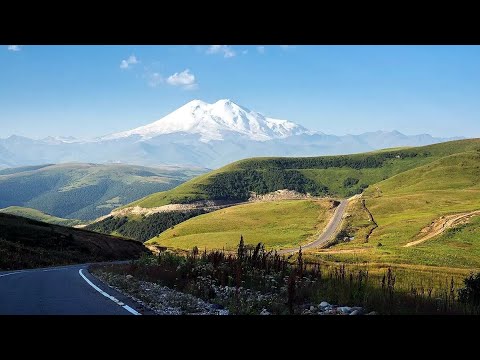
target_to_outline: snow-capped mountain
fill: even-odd
[[[147,125],[131,130],[102,137],[101,140],[108,140],[124,138],[137,135],[144,139],[150,139],[162,135],[182,132],[192,134],[199,134],[201,142],[207,142],[224,139],[227,132],[236,133],[254,141],[265,141],[284,138],[291,136],[310,133],[307,129],[290,121],[270,118],[241,106],[228,99],[224,99],[211,104],[198,100],[193,100],[159,120]]]
[[[227,100],[220,100],[212,104],[197,100],[193,100],[157,121],[138,128],[89,140],[82,140],[69,137],[48,137],[41,140],[35,140],[19,136],[11,136],[5,139],[0,139],[0,168],[51,163],[76,162],[105,163],[125,163],[148,166],[163,165],[190,165],[216,168],[242,158],[261,156],[305,156],[336,155],[368,151],[391,147],[426,145],[455,139],[435,138],[427,134],[409,136],[396,131],[387,132],[383,131],[372,132],[356,135],[331,136],[318,131],[310,131],[302,126],[290,121],[270,118]]]

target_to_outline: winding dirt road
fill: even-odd
[[[443,216],[435,220],[428,226],[421,230],[420,235],[425,235],[417,240],[408,243],[403,247],[411,247],[417,245],[426,241],[443,233],[448,229],[459,225],[464,223],[468,221],[471,217],[480,215],[480,210],[476,210],[476,211],[458,214]]]

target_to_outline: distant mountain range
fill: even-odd
[[[427,145],[462,138],[436,138],[426,134],[408,136],[397,131],[387,132],[379,131],[353,135],[336,136],[309,130],[302,126],[290,121],[270,118],[226,99],[209,104],[199,100],[194,100],[155,122],[138,128],[85,141],[69,137],[50,137],[40,140],[35,140],[15,135],[5,139],[0,139],[0,167],[22,166],[47,163],[82,162],[107,163],[124,163],[148,166],[159,165],[190,165],[215,168],[239,159],[256,156],[312,156],[356,153],[392,147]]]

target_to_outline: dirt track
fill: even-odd
[[[458,214],[443,216],[435,220],[428,226],[421,230],[418,236],[423,236],[418,240],[407,243],[404,247],[409,247],[417,245],[426,241],[442,233],[448,229],[468,222],[471,217],[480,215],[480,210],[476,210],[476,211]]]

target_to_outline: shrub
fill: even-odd
[[[472,274],[464,279],[464,288],[459,289],[458,293],[459,297],[459,301],[465,304],[476,306],[480,306],[480,273],[475,274],[477,275]]]

